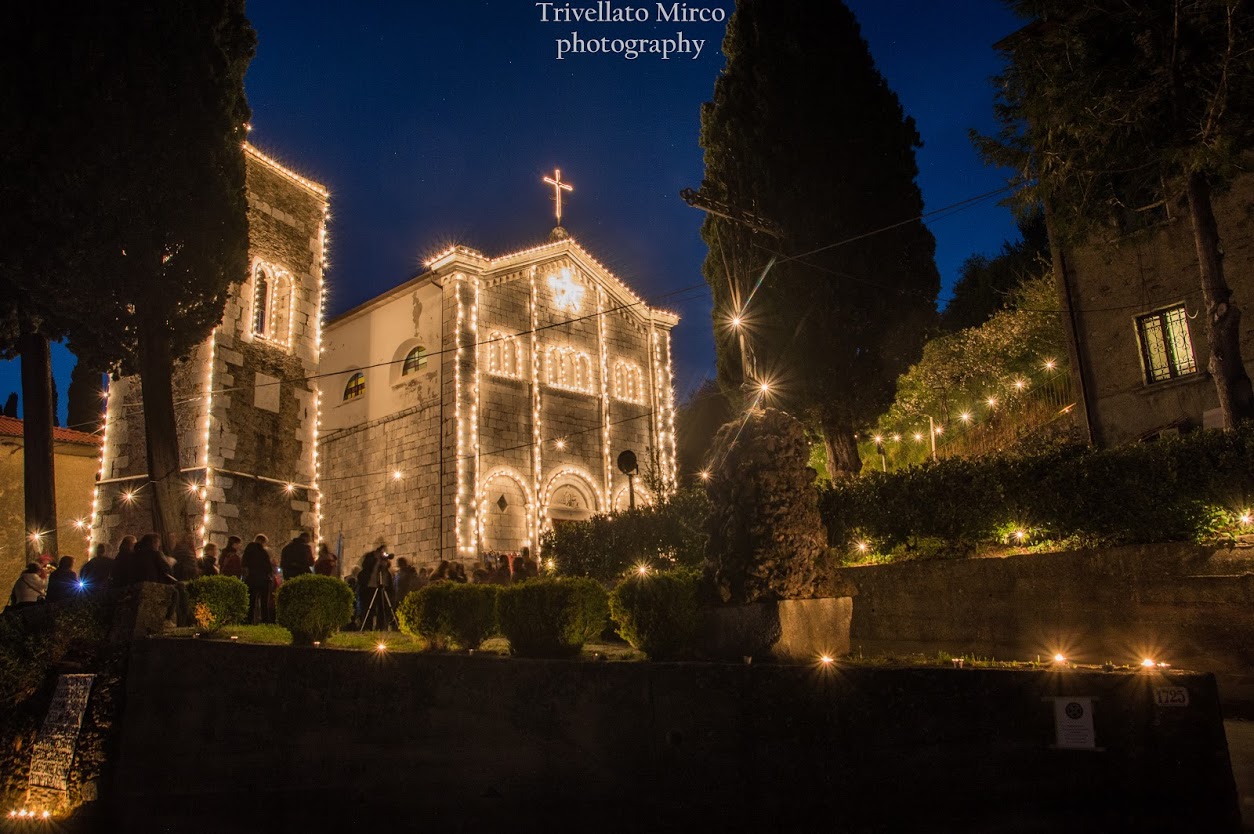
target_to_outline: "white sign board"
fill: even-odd
[[[1092,707],[1093,698],[1089,696],[1057,696],[1053,698],[1056,733],[1056,747],[1060,749],[1074,749],[1097,750]]]

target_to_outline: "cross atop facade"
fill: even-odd
[[[559,228],[561,224],[562,206],[562,191],[573,192],[573,185],[561,181],[560,169],[555,169],[553,177],[544,177],[543,181],[547,184],[553,186],[555,195],[555,215]]]

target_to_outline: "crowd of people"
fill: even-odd
[[[275,619],[275,596],[280,583],[299,575],[312,574],[340,577],[339,558],[322,543],[315,557],[311,534],[303,531],[282,548],[277,559],[270,553],[267,535],[259,534],[245,546],[240,536],[231,535],[221,551],[216,543],[206,543],[198,557],[190,547],[176,545],[168,556],[162,551],[160,535],[125,536],[113,554],[104,543],[96,545],[93,555],[76,574],[74,557],[62,556],[53,569],[50,558],[29,563],[16,581],[10,594],[9,607],[18,609],[47,602],[51,603],[147,582],[176,585],[201,576],[226,575],[241,579],[249,590],[249,623],[272,623]],[[506,585],[538,576],[539,566],[526,547],[518,554],[489,552],[468,573],[462,562],[442,560],[433,567],[416,567],[410,559],[389,553],[382,538],[343,579],[356,595],[355,624],[358,628],[383,629],[396,626],[395,610],[405,597],[431,583],[443,581]]]

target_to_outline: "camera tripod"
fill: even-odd
[[[385,591],[384,585],[380,584],[374,588],[368,604],[364,608],[361,622],[358,631],[364,631],[367,623],[371,621],[371,615],[375,614],[376,622],[386,613],[386,619],[380,629],[384,631],[399,630],[398,622],[389,596]]]

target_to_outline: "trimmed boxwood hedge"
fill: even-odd
[[[276,598],[276,622],[291,631],[294,645],[309,645],[316,641],[324,641],[335,631],[352,620],[354,597],[348,585],[338,578],[319,575],[301,575],[285,581],[279,587]]]
[[[1027,541],[1072,539],[1089,546],[1196,540],[1233,527],[1254,494],[1254,426],[1247,424],[1235,432],[1201,431],[1179,437],[1098,451],[1074,445],[1031,456],[993,456],[976,459],[954,458],[888,473],[874,472],[821,489],[820,507],[832,547],[847,549],[864,540],[882,552],[919,539],[936,538],[952,542],[1007,541],[1012,531],[1024,531]]]
[[[698,592],[698,575],[695,571],[682,570],[655,574],[631,576],[620,583],[609,595],[609,610],[620,635],[634,647],[646,653],[650,659],[668,659],[681,656],[691,650],[699,623]]]
[[[406,596],[397,611],[400,627],[405,633],[425,639],[431,648],[439,650],[447,649],[453,644],[463,649],[475,649],[488,637],[497,632],[496,609],[499,586],[487,584],[467,584],[442,581],[426,586]]]
[[[188,601],[195,629],[200,633],[211,634],[227,625],[243,623],[248,614],[248,592],[246,584],[239,578],[219,575],[196,578],[187,583]]]
[[[608,614],[607,593],[598,582],[586,578],[562,577],[533,580],[501,588],[498,601],[498,618],[501,633],[509,640],[512,654],[528,657],[566,657],[578,654],[585,642],[599,635],[604,628]]]

